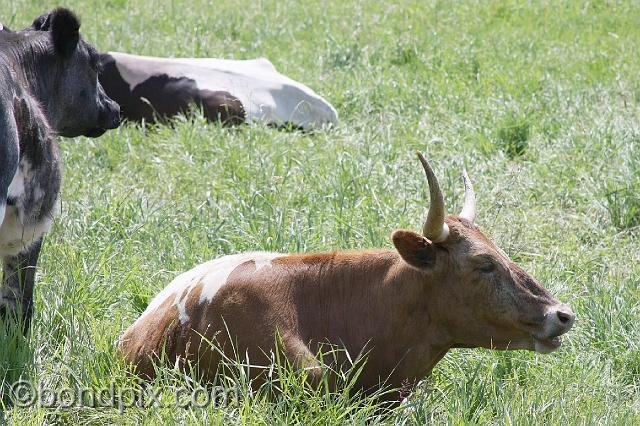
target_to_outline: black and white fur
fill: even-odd
[[[33,291],[35,271],[44,234],[50,229],[53,219],[59,208],[59,197],[62,175],[62,167],[56,137],[84,135],[95,137],[119,125],[119,107],[105,95],[97,80],[99,56],[93,47],[83,41],[79,34],[80,23],[73,13],[65,9],[57,9],[35,20],[34,27],[24,31],[12,32],[5,28],[0,30],[0,255],[4,269],[0,298],[0,313],[5,320],[11,312],[16,319],[21,317],[25,333],[29,326],[33,311]]]

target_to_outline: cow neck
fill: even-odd
[[[411,267],[395,252],[396,257],[392,271],[395,270],[393,277],[386,283],[383,303],[387,305],[385,323],[389,324],[388,331],[382,333],[385,338],[380,350],[391,354],[384,362],[395,366],[395,377],[399,380],[413,379],[417,380],[425,377],[452,346],[452,340],[444,325],[446,312],[441,312],[445,296],[442,292],[441,277]]]
[[[46,58],[47,54],[47,48],[42,37],[47,37],[46,33],[27,36],[17,32],[15,41],[14,39],[9,45],[9,49],[5,53],[10,64],[9,66],[14,79],[19,85],[21,89],[20,97],[24,98],[33,97],[41,108],[49,109],[49,100],[53,98],[50,93],[52,89],[51,84],[57,70],[52,69],[53,64]]]
[[[320,287],[312,289],[305,285],[306,300],[303,305],[314,307],[305,311],[300,325],[303,339],[320,341],[327,338],[334,342],[340,341],[353,357],[364,351],[369,354],[370,362],[391,368],[398,365],[402,368],[398,372],[404,377],[424,377],[444,354],[452,344],[435,319],[431,301],[437,294],[437,288],[429,288],[428,277],[422,272],[412,268],[404,262],[395,250],[351,253],[337,257],[332,263],[340,263],[339,267],[324,267],[319,280]]]

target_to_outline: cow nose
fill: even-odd
[[[572,323],[575,317],[575,315],[571,312],[559,310],[557,313],[558,318],[562,324],[566,324],[570,322]]]
[[[552,319],[552,327],[555,328],[557,334],[561,334],[565,333],[570,330],[574,323],[575,319],[575,315],[569,307],[565,305],[556,305],[549,314],[550,319]]]

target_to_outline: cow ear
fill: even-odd
[[[392,235],[392,239],[393,243],[403,260],[413,267],[422,270],[430,268],[435,264],[436,256],[436,251],[431,241],[421,235],[409,230],[396,230]]]
[[[47,31],[49,30],[50,22],[49,18],[50,14],[47,13],[42,15],[38,17],[33,21],[31,29],[38,31]]]
[[[67,9],[60,8],[53,11],[48,18],[51,35],[55,50],[64,57],[70,56],[75,50],[80,39],[79,29],[80,27],[80,21],[72,12]]]

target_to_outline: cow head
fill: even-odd
[[[34,53],[36,64],[26,64],[33,74],[31,80],[35,80],[35,92],[38,99],[44,106],[50,124],[54,130],[63,136],[72,137],[82,135],[93,137],[101,136],[106,130],[118,127],[120,120],[119,106],[107,96],[98,81],[99,65],[99,54],[93,46],[82,40],[79,32],[80,22],[70,10],[60,8],[35,19],[30,30],[24,34],[32,34],[31,48]]]
[[[434,315],[447,331],[453,346],[466,347],[483,347],[499,349],[527,349],[547,354],[561,345],[559,336],[565,333],[572,327],[575,317],[571,309],[557,300],[532,277],[510,260],[508,256],[480,231],[474,222],[475,214],[475,196],[469,177],[464,172],[465,197],[464,208],[459,215],[446,215],[442,194],[435,174],[422,155],[418,154],[427,176],[430,192],[431,204],[422,234],[404,230],[395,231],[392,237],[394,245],[403,259],[413,268],[421,272],[420,276],[424,281],[425,291],[434,302],[439,315]]]

